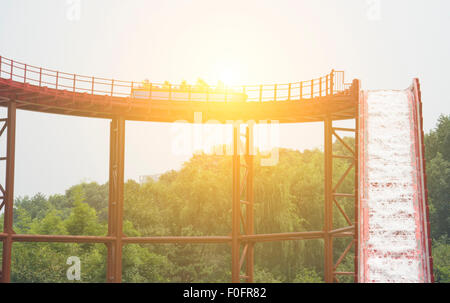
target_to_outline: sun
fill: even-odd
[[[219,73],[219,81],[223,82],[226,86],[229,86],[236,85],[236,76],[232,68],[223,68]]]
[[[211,73],[211,79],[214,82],[220,82],[229,87],[234,86],[239,86],[244,84],[241,83],[242,77],[242,69],[241,65],[237,62],[233,60],[224,60],[226,59],[215,62],[212,66]]]

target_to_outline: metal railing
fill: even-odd
[[[224,102],[237,102],[297,101],[346,93],[352,85],[344,82],[344,71],[333,71],[324,76],[306,81],[282,84],[246,85],[239,86],[209,85],[197,85],[162,83],[151,83],[143,81],[128,81],[72,74],[30,65],[0,56],[0,78],[8,79],[41,87],[47,87],[53,89],[77,93],[81,93],[119,97],[128,97],[153,100]]]

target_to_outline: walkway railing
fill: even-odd
[[[162,83],[153,83],[142,81],[128,81],[87,76],[62,72],[26,64],[0,56],[0,78],[8,79],[41,87],[47,87],[52,89],[63,90],[71,92],[120,97],[129,97],[142,99],[182,101],[231,102],[255,102],[278,101],[297,101],[345,93],[349,88],[351,84],[344,81],[344,72],[332,70],[330,74],[312,80],[283,84],[245,85],[241,86],[228,86],[220,85],[212,86],[205,84],[189,85],[185,83],[180,84]]]

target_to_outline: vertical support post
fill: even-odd
[[[334,91],[334,71],[335,73],[334,69],[333,69],[330,74],[330,95],[333,95]]]
[[[150,101],[152,98],[152,93],[153,87],[151,82],[150,84],[150,91],[149,95]]]
[[[253,125],[249,123],[247,127],[246,136],[246,161],[247,169],[246,192],[246,199],[247,203],[246,208],[246,217],[247,235],[254,235],[254,215],[253,211],[254,201],[253,184],[254,170],[253,172],[254,166],[253,162],[254,158],[253,131]],[[248,243],[248,248],[246,256],[246,270],[247,282],[252,283],[254,282],[254,243]]]
[[[232,251],[231,255],[232,259],[232,283],[240,283],[240,244],[239,240],[240,230],[240,164],[239,145],[240,125],[236,123],[233,126],[233,148],[232,171],[233,171],[232,194]]]
[[[303,98],[303,82],[300,82],[300,100],[304,99]]]
[[[191,90],[191,85],[187,86],[189,87],[188,96],[188,100],[190,103],[191,99],[191,92],[192,88]]]
[[[288,101],[292,100],[291,99],[291,83],[289,83],[288,86]]]
[[[8,235],[3,241],[2,269],[1,282],[10,282],[11,266],[12,238],[12,234],[14,234],[13,225],[13,213],[14,191],[14,180],[15,158],[15,142],[16,120],[16,104],[13,100],[8,105],[7,130],[7,143],[6,166],[6,171],[4,201],[4,228],[3,232]]]
[[[329,75],[326,75],[326,94],[324,95],[328,96],[329,94]]]
[[[356,102],[355,111],[355,138],[354,143],[355,159],[354,163],[355,177],[354,183],[355,201],[354,211],[355,209],[354,218],[354,228],[355,226],[354,235],[354,269],[355,273],[354,282],[358,283],[359,260],[358,256],[359,238],[358,231],[359,233],[359,115],[360,81],[356,79],[353,84],[355,87],[355,98]]]
[[[330,233],[333,227],[332,212],[333,208],[332,177],[332,120],[329,114],[327,115],[324,121],[324,141],[325,175],[325,191],[324,220],[325,218],[324,229],[325,234],[324,239],[324,261],[325,283],[331,283],[334,281],[333,272],[334,265],[333,258],[333,237]]]
[[[322,97],[322,77],[320,77],[319,88],[319,96]]]
[[[110,80],[112,81],[111,84],[111,91],[110,95],[112,98],[113,94],[114,90],[113,92],[114,86],[114,79]]]
[[[260,85],[259,90],[259,102],[262,102],[262,99],[263,95],[262,97],[263,93],[263,85]]]
[[[114,237],[114,241],[107,244],[108,251],[107,262],[107,282],[121,282],[122,274],[122,251],[123,221],[124,181],[124,157],[125,135],[125,120],[121,117],[112,119],[110,126],[110,163],[109,186],[108,221],[108,235]]]
[[[117,125],[117,120],[112,120],[110,123],[110,144],[109,179],[109,185],[108,208],[108,236],[115,236],[115,216],[116,207],[114,207],[115,195],[116,194],[115,187],[116,181],[114,175],[115,171],[114,166],[116,162],[116,154],[117,138],[115,128]],[[107,265],[106,282],[114,282],[114,247],[113,243],[107,243]]]
[[[274,87],[274,101],[276,101],[277,97],[277,84],[275,84]]]

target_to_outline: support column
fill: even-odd
[[[244,235],[254,235],[254,221],[253,206],[254,202],[253,189],[253,159],[254,155],[253,138],[253,123],[249,123],[246,129],[246,133],[241,135],[240,130],[240,125],[234,125],[233,136],[233,190],[232,213],[232,283],[239,283],[243,279],[250,284],[254,279],[254,243],[250,241],[245,242],[241,253],[241,242],[239,239],[242,230]],[[241,163],[240,155],[242,144],[240,138],[241,136],[245,137],[246,143],[244,157],[245,163]],[[243,176],[241,179],[241,167],[244,167]],[[245,275],[240,275],[241,269],[245,270]],[[245,210],[245,216],[243,213],[243,207]]]
[[[334,265],[333,258],[333,238],[330,232],[333,228],[332,213],[333,208],[332,175],[332,119],[328,114],[324,121],[324,143],[325,175],[324,173],[325,181],[325,187],[324,224],[324,230],[325,234],[324,239],[324,263],[325,283],[333,283],[334,280],[333,275],[333,269]]]
[[[249,124],[247,128],[246,135],[246,163],[247,167],[246,194],[246,228],[247,226],[246,235],[254,235],[254,212],[253,208],[254,204],[253,181],[254,172],[253,171],[254,167],[253,163],[254,157],[253,132],[253,125]],[[248,249],[246,253],[246,282],[250,283],[254,283],[254,243],[248,243]]]
[[[361,84],[359,80],[354,80],[353,83],[355,99],[356,104],[355,108],[355,136],[354,145],[355,159],[354,163],[355,175],[354,186],[355,198],[354,211],[355,209],[354,218],[354,272],[355,270],[354,282],[358,283],[359,260],[358,256],[359,238],[358,230],[359,232],[359,115],[360,93],[360,88]]]
[[[13,225],[13,213],[14,191],[15,148],[16,115],[16,103],[12,100],[8,106],[8,116],[6,121],[7,139],[7,145],[6,160],[6,166],[5,189],[1,188],[3,194],[4,210],[4,225],[3,232],[8,235],[3,241],[2,271],[1,274],[1,282],[10,282],[11,268],[12,236],[14,234]],[[3,134],[4,129],[3,127],[2,132]]]
[[[108,235],[116,238],[113,242],[107,244],[108,251],[107,260],[107,282],[121,282],[122,276],[122,256],[123,216],[124,186],[124,160],[125,138],[125,120],[121,117],[112,119],[110,126],[110,158],[109,181],[108,223]]]
[[[232,247],[232,251],[231,255],[232,259],[232,283],[240,283],[240,243],[239,241],[240,229],[240,164],[239,146],[240,124],[234,124],[233,126],[233,157],[232,164],[233,168],[232,195],[232,239],[231,243]]]

